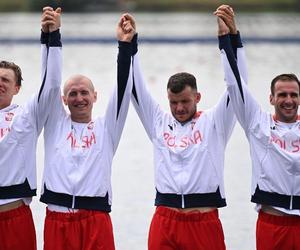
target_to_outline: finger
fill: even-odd
[[[51,25],[55,24],[55,21],[51,20],[45,20],[47,21],[43,21],[42,24],[43,25]]]
[[[127,20],[132,21],[130,22],[134,21],[134,20],[133,16],[128,13],[125,13],[124,16],[126,19]]]
[[[129,20],[130,22],[135,29],[135,20],[133,16],[128,13],[125,13],[124,16],[128,22]]]
[[[43,15],[42,18],[42,20],[46,21],[49,20],[54,20],[55,19],[54,16],[50,15]]]
[[[224,11],[227,15],[234,16],[234,13],[232,8],[230,7],[226,8],[225,7]]]
[[[54,12],[52,11],[46,11],[41,15],[48,18],[54,17]]]
[[[49,6],[47,6],[43,8],[43,12],[48,10],[53,11],[53,8]]]
[[[232,16],[227,14],[225,11],[216,11],[215,14],[217,16],[222,17],[222,19],[226,19],[228,21],[232,20]]]
[[[133,31],[133,28],[131,24],[130,23],[126,25],[123,27],[123,30],[127,33],[129,33]]]
[[[56,8],[55,12],[59,14],[61,14],[62,10],[59,6],[58,8]]]
[[[118,26],[122,28],[123,25],[126,20],[124,16],[125,15],[122,15],[118,23]]]
[[[216,9],[219,10],[223,10],[231,6],[224,4],[220,6]]]

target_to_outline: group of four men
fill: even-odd
[[[227,88],[217,104],[209,110],[198,111],[197,106],[201,98],[194,75],[183,72],[171,76],[167,85],[167,92],[171,114],[164,112],[148,93],[139,65],[136,27],[134,18],[128,14],[121,15],[116,32],[119,45],[117,64],[117,85],[108,105],[104,117],[92,118],[92,109],[97,97],[92,81],[84,75],[74,75],[67,80],[61,95],[62,47],[59,29],[61,25],[61,9],[43,8],[41,41],[42,47],[42,83],[39,93],[26,103],[24,107],[12,104],[13,96],[19,92],[22,80],[21,69],[12,62],[0,61],[0,250],[36,249],[36,239],[34,225],[29,205],[32,197],[36,194],[36,164],[35,155],[38,136],[44,127],[45,152],[44,171],[40,201],[47,204],[44,232],[44,250],[89,249],[115,249],[111,220],[109,214],[111,210],[111,166],[121,135],[131,100],[154,147],[155,180],[156,194],[155,203],[157,207],[150,226],[148,248],[154,250],[188,249],[193,250],[221,250],[226,248],[222,227],[218,214],[218,208],[226,206],[224,187],[224,152],[237,118],[245,131],[250,146],[253,170],[252,183],[252,202],[257,204],[258,215],[256,244],[258,250],[285,249],[300,249],[300,201],[300,123],[298,115],[298,107],[300,103],[300,82],[294,74],[283,74],[275,77],[271,84],[270,102],[275,108],[274,116],[262,111],[246,86],[247,74],[244,49],[236,27],[232,7],[222,4],[215,12],[218,22],[218,37]],[[63,103],[68,106],[70,114],[65,111]]]

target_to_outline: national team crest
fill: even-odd
[[[87,126],[88,129],[91,130],[94,128],[94,122],[90,122]]]
[[[7,113],[6,113],[5,117],[5,121],[12,121],[14,114],[15,113],[9,112]]]

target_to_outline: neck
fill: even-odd
[[[0,110],[5,108],[11,105],[11,103],[0,103]]]
[[[71,115],[71,120],[78,123],[89,123],[91,121],[91,117],[72,117]]]

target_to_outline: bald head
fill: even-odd
[[[97,99],[97,93],[94,89],[92,82],[90,79],[82,75],[76,75],[71,77],[66,81],[63,92],[64,92],[63,100],[64,104],[68,106],[71,114],[71,119],[76,122],[83,123],[87,123],[91,121],[92,113],[93,103],[95,103]]]
[[[75,86],[83,84],[84,85],[93,92],[95,91],[94,86],[91,80],[87,77],[83,75],[73,75],[75,76],[71,76],[64,84],[63,93],[65,97],[71,88],[72,90],[72,86]]]

